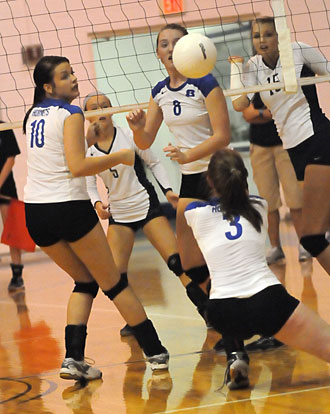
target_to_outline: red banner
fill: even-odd
[[[183,0],[163,0],[163,13],[166,14],[171,14],[176,13],[183,12]]]

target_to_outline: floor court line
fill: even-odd
[[[281,397],[289,395],[299,394],[327,389],[330,389],[330,385],[327,386],[319,387],[302,390],[292,391],[275,394],[267,395],[256,397],[252,397],[244,399],[239,399],[235,401],[227,401],[215,404],[199,405],[195,407],[190,407],[164,411],[155,413],[153,414],[169,414],[176,413],[187,412],[198,409],[200,410],[205,408],[205,409],[213,407],[218,407],[231,404],[235,404],[240,403],[249,402],[276,397]]]

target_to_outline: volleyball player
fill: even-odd
[[[184,287],[192,281],[183,273],[175,235],[161,208],[155,189],[146,177],[143,162],[152,172],[169,203],[176,209],[178,197],[172,190],[165,170],[158,159],[150,149],[144,150],[139,150],[134,142],[131,130],[113,125],[111,114],[103,114],[89,119],[91,123],[87,133],[87,139],[95,143],[87,150],[87,156],[98,157],[128,148],[135,152],[135,164],[131,166],[120,164],[114,169],[108,169],[99,173],[107,190],[108,204],[103,204],[98,192],[96,182],[96,176],[87,177],[87,188],[93,205],[101,219],[109,219],[107,238],[117,267],[121,274],[127,275],[128,263],[133,247],[136,232],[141,228],[147,237],[160,254],[172,272],[179,277]],[[112,107],[109,98],[100,92],[90,93],[84,100],[83,108],[88,111]],[[121,336],[133,335],[132,330],[128,324],[120,330]]]
[[[246,121],[250,123],[250,157],[254,181],[258,189],[259,195],[267,201],[268,207],[268,234],[271,246],[271,249],[266,258],[268,264],[285,264],[285,256],[281,245],[279,227],[280,229],[280,218],[279,209],[282,205],[280,191],[280,185],[281,183],[286,204],[290,210],[290,215],[298,236],[300,235],[301,220],[302,190],[296,178],[292,164],[287,151],[283,149],[282,142],[277,133],[277,131],[270,112],[264,105],[260,98],[259,93],[256,93],[248,108],[243,111],[243,116]],[[307,260],[311,257],[307,251],[300,245],[298,249],[299,253],[298,258],[300,262]]]
[[[12,130],[6,130],[4,131],[0,131],[0,210],[3,224],[4,224],[8,216],[10,202],[10,198],[14,198],[17,199],[17,192],[12,170],[15,162],[15,157],[21,153],[17,143],[16,138]],[[24,282],[22,277],[23,267],[24,267],[21,260],[21,250],[15,247],[11,246],[8,248],[10,249],[12,277],[8,286],[9,293],[20,289],[24,289]],[[2,194],[6,197],[1,197]]]
[[[208,306],[208,317],[213,327],[222,333],[228,361],[228,375],[225,381],[230,389],[243,388],[248,387],[248,356],[244,348],[243,341],[257,334],[264,336],[272,336],[289,345],[305,351],[330,362],[330,328],[327,323],[288,293],[267,265],[264,254],[267,231],[267,203],[263,198],[248,196],[247,172],[242,159],[238,152],[230,149],[221,149],[213,155],[209,164],[207,179],[216,197],[207,202],[195,200],[186,207],[185,217],[198,243],[210,272],[211,288]]]
[[[79,94],[77,79],[67,58],[46,55],[37,64],[34,70],[35,91],[33,105],[24,118],[23,129],[27,136],[27,153],[28,173],[24,196],[27,226],[31,236],[47,255],[74,279],[75,286],[68,305],[65,333],[66,354],[59,375],[65,379],[94,379],[102,377],[101,371],[84,362],[84,353],[87,330],[87,324],[93,301],[100,287],[108,298],[112,300],[123,317],[132,328],[135,336],[153,369],[167,369],[169,356],[167,351],[162,345],[152,323],[147,317],[141,304],[130,288],[125,274],[120,275],[116,267],[102,227],[90,201],[86,186],[85,175],[92,175],[121,164],[132,165],[134,161],[134,151],[123,149],[115,153],[95,158],[85,156],[86,144],[84,133],[84,118],[81,108],[70,104]]]
[[[205,288],[209,275],[207,267],[191,231],[185,222],[183,213],[186,206],[191,198],[207,198],[207,184],[202,175],[206,171],[211,154],[220,148],[227,146],[230,140],[230,132],[228,112],[224,96],[219,84],[211,74],[199,79],[188,79],[179,73],[174,66],[172,57],[175,44],[180,38],[188,33],[184,27],[176,24],[168,24],[160,30],[157,40],[157,55],[165,67],[169,77],[157,83],[152,90],[152,95],[150,99],[147,114],[142,110],[136,110],[129,113],[127,117],[128,123],[134,134],[134,140],[138,147],[142,149],[149,148],[154,141],[163,120],[174,135],[176,141],[175,145],[170,144],[164,148],[167,157],[179,164],[182,175],[182,179],[177,210],[176,228],[179,251],[183,268],[186,274],[192,281],[189,287],[194,301],[195,294],[199,298],[201,291],[198,286]],[[200,307],[205,307],[207,298],[206,293],[203,300],[198,299],[201,303]]]
[[[301,237],[300,242],[307,251],[316,258],[325,270],[330,274],[330,248],[326,233],[330,227],[330,122],[320,108],[316,91],[315,85],[299,87],[296,94],[287,94],[281,89],[260,92],[261,99],[271,112],[284,148],[288,150],[298,181],[303,181],[303,196]],[[245,86],[283,81],[283,75],[278,46],[278,39],[273,17],[259,18],[253,24],[252,29],[253,43],[257,54],[249,60],[244,68],[243,81]],[[330,71],[330,64],[321,53],[314,48],[301,42],[292,43],[296,77],[300,78],[317,75],[328,75]],[[241,111],[248,107],[253,94],[247,95],[243,93],[240,97],[233,97],[234,110]],[[233,87],[241,87],[238,81]]]

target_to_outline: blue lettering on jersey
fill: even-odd
[[[189,97],[194,97],[195,95],[195,91],[193,90],[188,89],[186,92],[186,96]]]
[[[36,119],[35,121],[31,123],[31,130],[30,147],[33,148],[35,144],[38,148],[42,148],[44,145],[44,131],[45,121],[46,120],[42,119],[38,121]]]
[[[32,116],[40,116],[40,117],[44,116],[48,116],[49,114],[49,112],[50,108],[41,109],[37,108],[32,111]]]
[[[180,101],[176,100],[174,100],[173,103],[173,111],[174,115],[179,116],[181,113],[181,106]]]
[[[221,211],[220,205],[215,205],[217,206],[213,206],[212,209],[212,213],[222,212]]]
[[[232,240],[238,239],[242,234],[243,230],[242,226],[239,222],[240,218],[239,214],[238,216],[235,216],[233,220],[229,223],[231,225],[229,226],[234,226],[236,229],[236,233],[232,234],[229,230],[229,232],[225,232],[225,235],[227,239]],[[224,215],[222,219],[227,220],[227,219]]]

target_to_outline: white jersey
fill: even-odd
[[[281,284],[268,267],[265,257],[265,241],[267,234],[267,201],[258,198],[262,205],[253,204],[261,214],[263,221],[261,232],[257,232],[250,222],[243,217],[237,216],[233,222],[226,221],[217,198],[208,202],[192,202],[186,207],[185,216],[187,223],[191,227],[210,272],[211,284],[210,299],[235,298],[249,297],[272,285]]]
[[[27,203],[44,203],[63,202],[77,200],[88,200],[89,196],[87,192],[86,181],[85,177],[72,177],[69,170],[64,151],[63,133],[64,121],[71,115],[77,113],[83,113],[80,107],[71,105],[64,101],[55,99],[45,99],[44,101],[33,108],[28,118],[26,126],[27,152],[27,161],[28,171],[27,182],[24,189],[24,201]]]
[[[121,164],[98,174],[103,181],[108,193],[108,200],[110,207],[110,211],[115,221],[120,222],[133,222],[141,220],[145,218],[148,212],[153,199],[158,202],[156,193],[151,183],[147,180],[141,159],[143,159],[154,175],[164,193],[171,187],[164,168],[158,159],[150,149],[146,150],[141,150],[135,145],[132,130],[116,127],[114,137],[110,147],[106,152],[100,149],[97,144],[90,147],[87,151],[87,156],[103,156],[107,154],[115,152],[121,149],[131,149],[135,151],[137,155],[133,166],[129,166]],[[87,177],[87,187],[93,205],[101,199],[97,191],[96,176]]]
[[[259,92],[264,103],[271,112],[277,128],[278,133],[283,142],[284,149],[293,148],[325,127],[327,120],[320,107],[318,101],[315,85],[298,87],[298,92],[294,94],[287,94],[281,89]],[[330,64],[320,52],[314,48],[301,42],[292,43],[296,77],[299,78],[317,75],[330,75]],[[246,87],[259,84],[264,84],[276,82],[283,82],[283,74],[280,59],[278,59],[275,69],[272,69],[267,66],[260,55],[254,55],[247,63],[244,68],[243,79],[243,83]],[[249,96],[250,100],[254,94],[250,94]]]
[[[169,85],[170,81],[169,77],[157,84],[152,90],[152,96],[154,100],[161,109],[163,114],[164,121],[176,140],[176,144],[183,152],[200,144],[212,135],[213,131],[205,103],[205,99],[212,90],[219,85],[215,78],[210,74],[202,78],[194,79],[188,79],[181,87],[173,89]],[[206,171],[211,155],[187,164],[181,164],[180,167],[182,174],[193,174]]]

